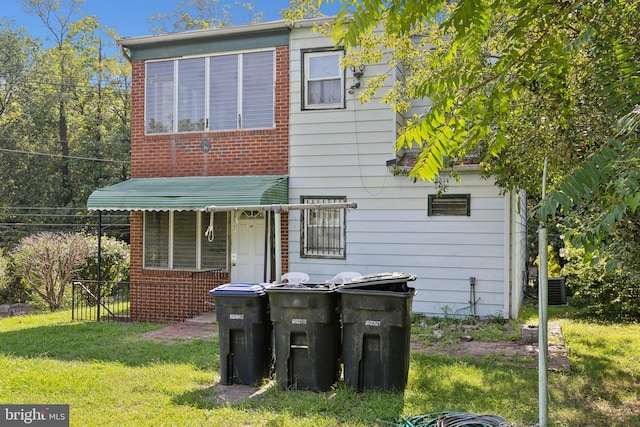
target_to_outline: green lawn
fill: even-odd
[[[214,387],[218,380],[218,342],[202,340],[159,343],[139,339],[140,335],[162,325],[98,323],[71,323],[69,312],[0,319],[0,399],[1,403],[70,404],[71,426],[373,426],[380,420],[395,422],[403,417],[454,411],[496,414],[520,426],[530,426],[538,422],[537,370],[523,368],[521,362],[494,358],[463,359],[412,354],[408,386],[404,393],[374,392],[357,393],[341,384],[333,391],[325,393],[283,391],[274,386],[258,397],[239,404],[214,404]],[[552,311],[551,315],[561,322],[572,365],[571,372],[549,374],[550,392],[549,408],[553,426],[640,426],[640,329],[638,325],[597,325],[574,320]]]

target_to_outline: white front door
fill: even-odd
[[[265,225],[264,212],[259,213],[243,212],[237,212],[232,216],[231,223],[231,282],[238,283],[246,282],[255,283],[259,283],[264,281]]]

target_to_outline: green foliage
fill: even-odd
[[[53,45],[44,46],[10,22],[0,22],[0,102],[0,140],[1,150],[0,175],[4,178],[0,190],[0,222],[26,224],[30,226],[17,226],[10,232],[3,232],[0,238],[3,247],[14,247],[19,239],[36,230],[47,229],[56,224],[87,223],[82,217],[72,219],[62,216],[85,206],[88,195],[97,188],[107,186],[128,178],[130,142],[130,66],[117,51],[114,32],[100,26],[98,18],[82,16],[81,1],[68,0],[62,1],[24,0],[25,10],[38,17]],[[44,208],[69,208],[69,212],[59,210],[56,215],[40,215]],[[33,224],[49,224],[39,229]]]
[[[345,45],[349,53],[344,64],[380,62],[387,56],[390,69],[395,68],[404,73],[404,80],[394,85],[383,98],[398,112],[407,112],[413,99],[428,98],[431,104],[423,113],[410,119],[398,135],[397,150],[416,145],[422,151],[409,177],[434,181],[444,166],[443,158],[462,158],[471,152],[480,155],[485,174],[494,176],[501,187],[523,189],[535,197],[539,194],[544,160],[548,159],[549,195],[538,212],[541,221],[557,213],[567,215],[574,209],[601,212],[569,237],[576,245],[579,240],[590,251],[598,248],[600,238],[611,234],[626,213],[635,211],[640,204],[638,109],[640,102],[640,41],[637,30],[640,20],[636,2],[594,0],[570,2],[509,1],[373,0],[344,0],[334,26],[333,34],[337,44]],[[372,91],[381,90],[384,79],[399,73],[389,72],[372,77],[365,85],[370,92],[360,95],[361,100],[370,100]]]
[[[46,303],[51,311],[62,309],[65,299],[65,290],[73,276],[85,262],[86,254],[91,250],[88,239],[84,235],[67,233],[42,232],[37,234],[23,238],[20,243],[11,253],[15,267],[15,273],[25,281],[36,296]]]
[[[110,295],[114,287],[118,286],[118,282],[129,282],[129,245],[112,237],[106,236],[102,236],[101,243],[102,248],[101,253],[101,260],[100,277],[98,278],[98,268],[97,264],[98,258],[98,247],[97,236],[86,236],[89,247],[84,264],[80,270],[75,274],[76,278],[83,281],[83,285],[96,297],[99,289],[102,297]],[[91,305],[96,301],[92,298],[87,298],[87,302]]]
[[[604,320],[636,322],[640,320],[640,276],[637,270],[630,270],[621,266],[613,269],[608,267],[608,259],[595,259],[585,256],[585,248],[575,248],[569,241],[562,251],[562,256],[567,261],[561,272],[566,278],[573,297],[571,303],[578,307],[586,307],[588,314],[592,317]]]
[[[547,273],[548,277],[558,277],[562,276],[559,254],[558,250],[551,245],[548,245],[548,262]],[[539,267],[539,256],[535,258],[534,264]]]
[[[404,418],[443,411],[458,411],[497,414],[520,426],[532,426],[537,420],[537,371],[534,363],[526,367],[505,362],[504,356],[463,358],[412,351],[408,385],[403,393],[372,391],[358,392],[341,384],[328,393],[281,390],[270,384],[239,403],[221,401],[222,389],[219,385],[218,340],[185,339],[168,342],[156,342],[143,339],[143,334],[161,326],[148,324],[97,322],[85,323],[69,322],[71,314],[65,311],[34,316],[0,319],[0,369],[3,373],[0,392],[6,404],[36,401],[69,403],[72,409],[72,425],[93,426],[216,426],[231,425],[264,426],[365,427],[398,423]],[[552,424],[566,426],[636,426],[640,420],[634,408],[639,405],[640,362],[638,355],[640,324],[601,324],[568,318],[551,307],[550,316],[561,324],[571,363],[570,372],[549,371],[549,413]]]
[[[254,23],[262,21],[264,13],[260,12],[256,12],[253,1],[234,1],[233,4],[218,0],[180,0],[174,10],[171,14],[163,13],[159,13],[150,17],[151,31],[155,34],[231,26],[234,22],[234,18],[242,20],[243,23]],[[232,6],[236,6],[239,10],[243,10],[247,15],[247,17],[239,18],[232,13]]]
[[[31,296],[29,291],[20,278],[15,275],[14,270],[14,266],[10,257],[4,255],[4,250],[0,248],[0,304],[5,304],[22,303],[30,301]]]

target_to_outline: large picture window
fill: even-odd
[[[266,50],[211,56],[146,62],[145,104],[145,126],[147,134],[266,128],[274,128],[275,118],[275,93],[274,50]]]
[[[346,232],[345,228],[346,222],[345,208],[324,209],[306,209],[302,210],[301,219],[302,223],[301,230],[301,257],[329,258],[345,258],[346,250]],[[307,204],[336,203],[342,203],[346,202],[346,197],[341,196],[337,197],[310,197],[302,196],[302,203]]]
[[[304,109],[317,109],[344,108],[344,72],[340,63],[341,59],[344,55],[343,51],[323,51],[319,52],[304,52],[304,85],[303,89],[304,97]]]
[[[227,269],[228,226],[227,214],[223,212],[214,214],[214,231],[209,239],[204,233],[210,223],[209,214],[198,212],[184,211],[182,212],[145,212],[144,221],[144,267],[157,269],[194,270]]]

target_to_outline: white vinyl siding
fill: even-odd
[[[211,241],[203,234],[209,225],[209,215],[200,212],[184,211],[182,212],[145,212],[144,221],[144,268],[184,270],[191,271],[196,270],[227,269],[228,236],[227,213],[216,213],[214,217],[214,230]]]
[[[341,66],[340,62],[343,55],[343,51],[326,51],[322,52],[305,52],[304,55],[304,109],[344,108],[344,72]]]
[[[265,128],[273,128],[275,121],[275,50],[264,50],[203,57],[186,58],[147,62],[146,67],[145,122],[147,134],[250,129]]]
[[[317,283],[330,279],[341,271],[357,271],[363,274],[399,271],[417,275],[417,280],[409,284],[418,290],[412,302],[412,312],[435,316],[449,315],[464,317],[470,314],[470,277],[476,277],[476,313],[480,316],[509,315],[505,309],[505,296],[521,293],[521,281],[507,279],[505,254],[509,253],[507,218],[505,213],[506,199],[492,179],[483,179],[478,166],[466,165],[457,170],[462,181],[449,180],[447,194],[470,194],[470,216],[427,216],[428,195],[438,193],[434,183],[419,180],[413,183],[407,176],[394,176],[386,165],[388,161],[395,158],[394,145],[402,119],[379,99],[394,82],[393,77],[364,105],[358,99],[359,90],[352,94],[345,93],[344,109],[305,109],[305,73],[304,54],[330,45],[330,40],[309,28],[296,28],[291,32],[290,97],[291,103],[289,181],[289,203],[299,203],[303,195],[345,195],[349,201],[357,204],[357,208],[348,210],[345,237],[347,250],[344,258],[303,257],[300,250],[304,232],[303,211],[290,210],[289,215],[289,230],[288,270],[307,272]],[[367,65],[362,81],[381,73],[391,73],[386,63]],[[355,77],[347,69],[345,83],[347,88],[355,83]],[[513,271],[523,271],[522,257],[515,261]],[[518,301],[514,301],[514,309],[517,315]]]

